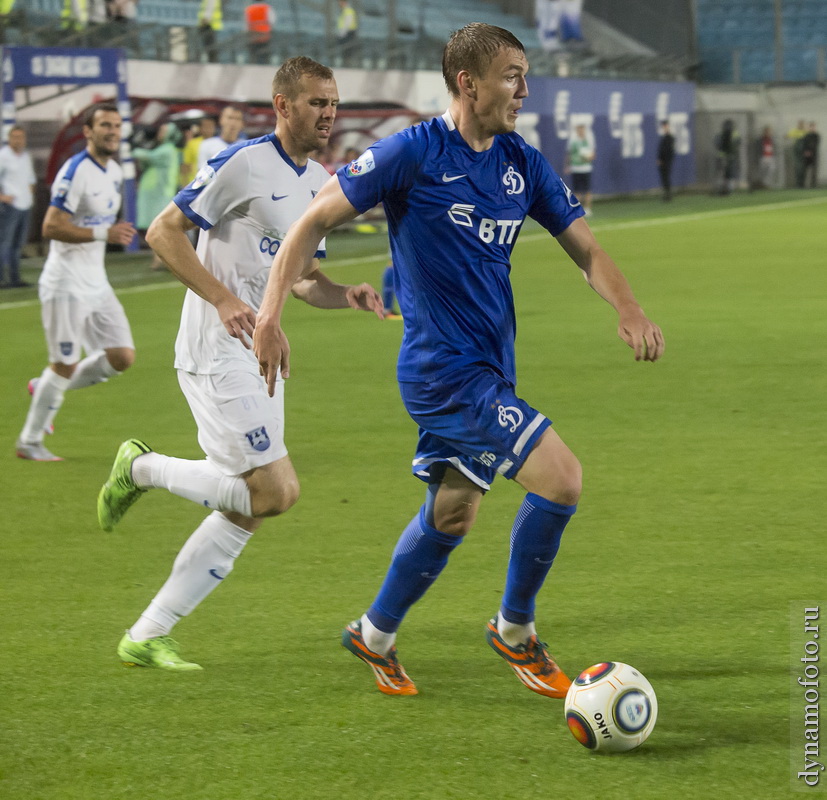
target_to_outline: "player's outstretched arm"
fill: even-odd
[[[123,221],[117,222],[110,226],[82,227],[74,225],[71,214],[54,206],[49,206],[42,224],[42,234],[45,238],[70,243],[88,243],[96,240],[125,246],[131,242],[137,232],[130,222]]]
[[[283,307],[295,284],[313,270],[314,255],[320,242],[332,229],[357,216],[358,212],[350,203],[342,191],[336,176],[332,176],[319,193],[302,216],[291,227],[279,248],[273,263],[261,307],[257,316],[253,342],[261,373],[267,382],[269,394],[273,395],[279,368],[284,378],[289,377],[289,348],[285,348],[287,340],[280,323]]]
[[[358,310],[371,311],[384,320],[382,296],[369,284],[346,285],[333,282],[318,266],[318,260],[314,259],[313,267],[309,273],[294,284],[292,291],[293,296],[315,307],[329,309],[352,308]]]
[[[609,256],[599,245],[584,219],[580,217],[556,238],[559,243],[582,271],[591,287],[618,312],[618,335],[634,350],[635,360],[656,361],[663,355],[665,345],[663,336],[659,327],[647,318],[635,297],[625,277]]]
[[[250,349],[255,321],[255,312],[235,295],[222,283],[204,268],[187,236],[187,231],[196,227],[172,201],[154,220],[147,232],[147,241],[155,252],[167,265],[176,277],[186,286],[215,307],[229,335],[238,339],[245,348]]]

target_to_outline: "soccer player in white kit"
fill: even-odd
[[[51,430],[54,418],[63,402],[65,392],[103,382],[127,369],[134,362],[135,350],[128,320],[107,279],[104,263],[106,243],[127,245],[137,232],[129,222],[116,220],[121,204],[122,169],[114,159],[120,147],[122,119],[115,104],[97,104],[89,109],[84,119],[83,133],[87,141],[86,148],[68,160],[59,171],[52,188],[52,198],[42,226],[43,236],[53,241],[39,281],[39,294],[50,362],[41,375],[28,383],[32,398],[27,418],[16,444],[17,455],[21,458],[38,461],[61,461],[43,445],[44,433]]]
[[[188,288],[174,356],[180,384],[198,426],[198,439],[207,459],[192,462],[155,453],[139,439],[124,441],[98,500],[98,516],[102,529],[110,531],[136,499],[149,488],[162,488],[213,510],[184,545],[165,584],[119,644],[118,655],[125,664],[172,670],[194,670],[201,666],[182,659],[170,632],[178,620],[192,612],[225,577],[263,518],[283,513],[298,500],[299,483],[284,443],[283,379],[271,398],[249,342],[274,255],[291,224],[301,215],[329,177],[324,167],[307,156],[328,144],[339,98],[332,71],[307,57],[286,60],[273,80],[273,103],[277,120],[275,133],[235,144],[211,160],[156,219],[148,231],[148,242]],[[381,296],[368,284],[353,286],[334,283],[318,269],[326,247],[322,241],[293,288],[293,295],[318,308],[359,308],[383,318]],[[185,234],[196,225],[201,229],[196,252]]]

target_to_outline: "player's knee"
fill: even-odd
[[[52,364],[51,365],[51,370],[61,377],[67,379],[71,379],[77,367],[77,363],[67,364],[57,362]]]
[[[135,358],[135,351],[126,347],[121,349],[107,351],[107,359],[111,367],[118,372],[123,372],[134,364]]]
[[[263,520],[259,518],[246,516],[237,512],[224,511],[223,514],[230,522],[238,527],[251,533],[254,533],[260,526]]]
[[[252,505],[254,516],[259,517],[266,517],[277,516],[286,512],[298,501],[300,494],[300,486],[298,480],[288,480],[275,485],[271,485],[267,490],[254,493],[252,499]]]
[[[523,484],[525,488],[553,502],[565,505],[574,505],[578,502],[582,489],[582,468],[579,461],[568,451],[564,458],[555,460],[547,465],[545,469],[529,483]]]
[[[549,489],[551,495],[548,499],[564,505],[575,505],[579,500],[582,490],[582,467],[579,461],[572,456],[555,475]]]
[[[449,509],[441,509],[434,517],[434,527],[441,532],[451,535],[458,536],[464,536],[472,529],[476,516],[476,509],[463,506],[456,506]]]

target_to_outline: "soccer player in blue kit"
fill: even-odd
[[[393,696],[418,693],[396,657],[396,631],[409,608],[428,590],[473,524],[481,501],[497,473],[515,481],[527,491],[511,532],[511,549],[501,607],[487,626],[487,640],[528,688],[547,697],[564,698],[570,683],[537,636],[534,619],[536,597],[555,558],[564,529],[574,513],[581,491],[581,465],[544,416],[515,393],[515,315],[510,279],[510,256],[524,218],[530,216],[544,226],[581,270],[593,289],[617,310],[619,337],[633,349],[636,360],[657,361],[665,350],[661,329],[646,317],[621,272],[596,241],[584,219],[581,204],[538,152],[513,131],[525,96],[528,65],[522,44],[507,30],[476,22],[452,34],[443,55],[443,74],[452,99],[446,114],[380,140],[331,179],[288,233],[274,261],[254,332],[254,348],[271,393],[279,370],[289,373],[289,345],[279,322],[285,299],[321,240],[332,229],[382,201],[388,220],[398,300],[404,320],[404,335],[397,367],[402,401],[421,429],[412,471],[428,484],[425,502],[400,537],[383,584],[368,611],[343,631],[343,645],[372,667],[379,691]]]

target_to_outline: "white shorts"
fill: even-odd
[[[210,462],[226,475],[240,475],[252,469],[280,460],[288,454],[284,442],[284,382],[281,378],[277,380],[274,397],[269,397],[263,377],[244,371],[231,371],[214,375],[194,374],[178,369],[178,379],[198,428],[198,442]]]
[[[129,324],[123,308],[111,288],[110,291],[94,299],[93,304],[87,299],[64,293],[58,293],[41,300],[41,314],[47,342],[50,363],[74,364],[80,361],[82,351],[89,353],[112,348],[135,348]]]

